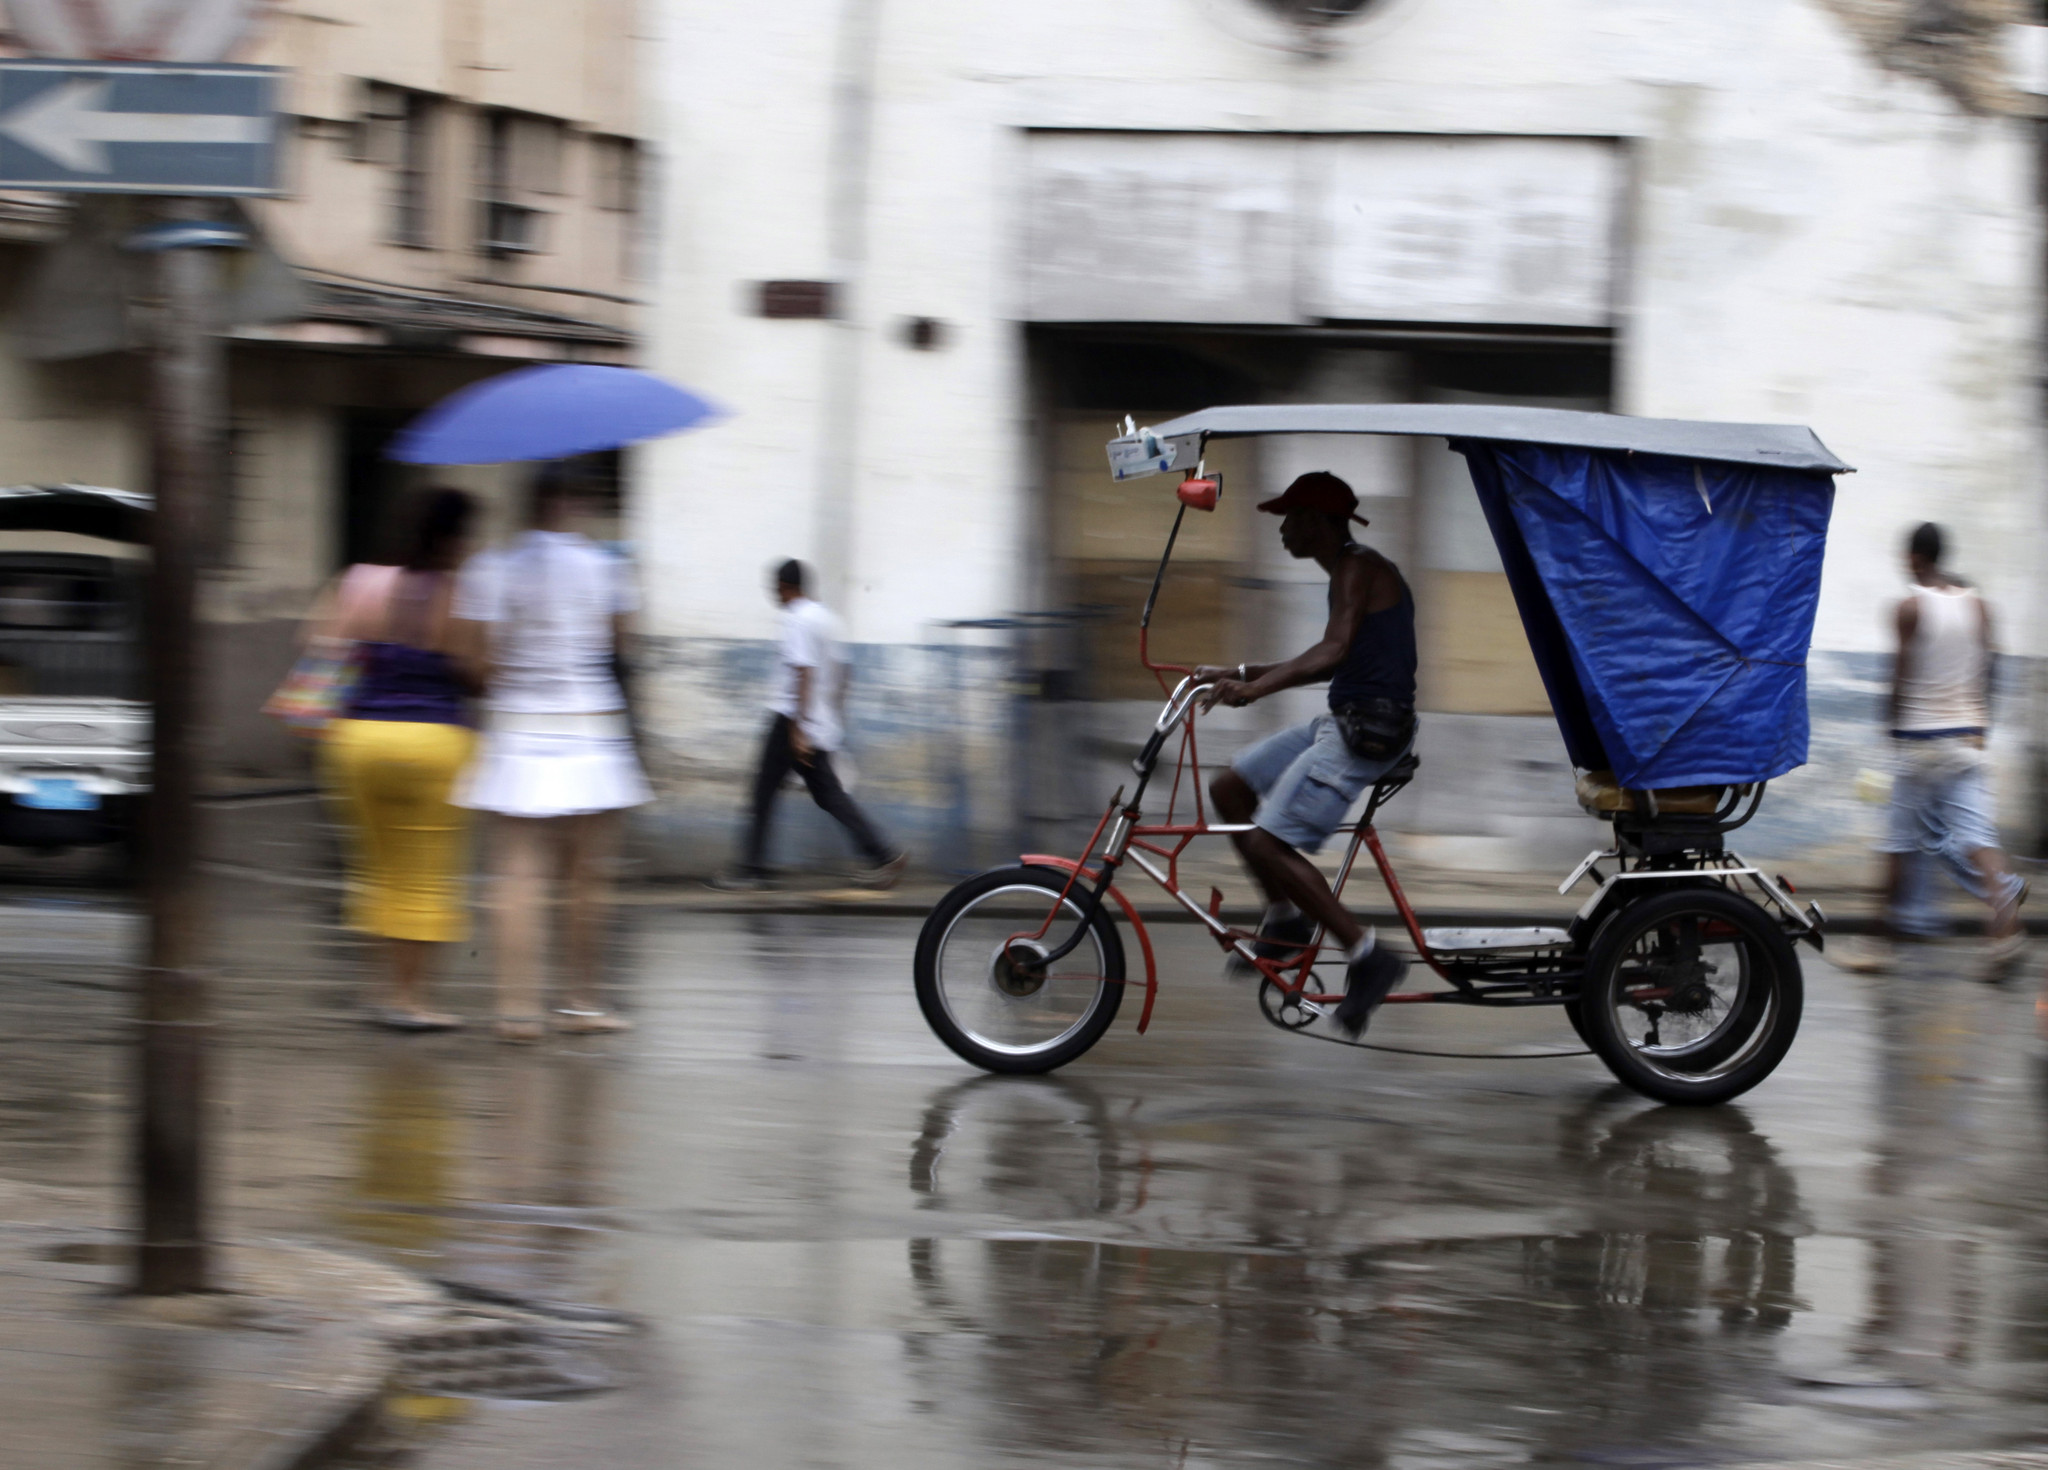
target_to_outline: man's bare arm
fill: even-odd
[[[1916,601],[1909,597],[1899,602],[1895,617],[1896,650],[1892,680],[1886,704],[1886,721],[1888,729],[1898,729],[1902,683],[1910,674],[1910,650],[1917,631],[1918,609]]]
[[[1378,558],[1347,556],[1333,573],[1331,615],[1322,639],[1293,659],[1249,669],[1244,680],[1227,677],[1218,679],[1202,703],[1206,711],[1220,704],[1244,705],[1282,690],[1323,680],[1342,663],[1365,616],[1376,602],[1389,606],[1399,597],[1397,586],[1389,600],[1380,579],[1394,580],[1392,569]]]

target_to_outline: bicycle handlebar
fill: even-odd
[[[1211,687],[1214,681],[1208,680],[1198,681],[1191,672],[1183,678],[1173,691],[1155,724],[1151,735],[1131,766],[1142,782],[1148,778],[1162,747],[1172,730],[1188,717],[1196,699],[1204,689]]]
[[[1163,733],[1179,723],[1186,715],[1194,700],[1202,690],[1211,687],[1215,680],[1197,681],[1193,673],[1188,673],[1174,688],[1154,726],[1155,731]]]

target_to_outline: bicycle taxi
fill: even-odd
[[[1465,457],[1577,779],[1579,803],[1610,831],[1558,888],[1592,887],[1570,924],[1555,928],[1425,928],[1410,906],[1373,824],[1379,810],[1413,779],[1428,734],[1365,795],[1332,886],[1341,898],[1363,851],[1372,861],[1419,961],[1442,984],[1389,996],[1387,1003],[1560,1008],[1585,1045],[1628,1087],[1665,1103],[1714,1104],[1741,1094],[1771,1074],[1793,1041],[1803,1008],[1798,942],[1822,949],[1825,915],[1728,846],[1728,836],[1756,815],[1768,782],[1804,763],[1808,744],[1805,666],[1839,461],[1808,428],[1644,419],[1588,412],[1474,405],[1220,406],[1142,430],[1129,422],[1107,450],[1117,480],[1180,472],[1176,513],[1138,629],[1138,656],[1168,696],[1147,740],[1078,857],[1035,854],[957,885],[927,917],[915,954],[915,989],[929,1025],[959,1056],[991,1072],[1044,1073],[1082,1056],[1112,1024],[1130,984],[1143,984],[1138,1032],[1147,1029],[1159,988],[1155,954],[1142,918],[1118,885],[1131,869],[1156,883],[1257,974],[1260,1012],[1280,1029],[1341,1040],[1324,1019],[1342,998],[1342,953],[1335,954],[1335,992],[1317,971],[1325,936],[1267,959],[1254,953],[1255,933],[1223,922],[1220,892],[1201,902],[1180,887],[1180,858],[1195,840],[1247,830],[1208,819],[1196,732],[1200,684],[1189,669],[1151,660],[1148,626],[1186,513],[1214,510],[1223,487],[1202,465],[1207,440],[1257,435],[1360,434],[1440,436]],[[1143,980],[1129,976],[1118,914],[1137,940]]]

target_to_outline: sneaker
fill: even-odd
[[[1979,978],[1990,984],[2002,984],[2026,954],[2027,936],[2023,931],[1988,941]]]
[[[906,850],[883,863],[867,869],[858,874],[855,881],[858,886],[880,890],[889,890],[896,886],[909,866],[910,857]]]
[[[1831,948],[1827,956],[1828,961],[1839,969],[1855,974],[1876,975],[1888,974],[1897,966],[1896,944],[1880,937],[1857,942],[1852,940]]]
[[[735,871],[717,875],[704,881],[706,887],[720,892],[756,892],[766,890],[769,885],[763,877],[743,870]]]
[[[1258,958],[1269,960],[1288,960],[1298,958],[1303,947],[1313,940],[1315,927],[1311,920],[1298,912],[1285,918],[1262,922],[1252,951]],[[1225,968],[1226,979],[1249,979],[1261,973],[1234,948],[1230,951]]]
[[[1364,1032],[1373,1014],[1406,973],[1408,965],[1405,960],[1391,953],[1384,944],[1376,943],[1365,955],[1348,966],[1345,997],[1334,1012],[1337,1025],[1348,1036],[1355,1040]]]

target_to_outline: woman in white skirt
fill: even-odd
[[[534,1042],[544,1033],[542,966],[550,875],[559,874],[563,885],[565,985],[554,1018],[556,1030],[575,1033],[620,1031],[629,1025],[602,1002],[599,989],[605,926],[621,811],[648,801],[652,794],[634,749],[624,695],[615,671],[625,620],[638,606],[628,569],[623,560],[567,528],[580,500],[574,483],[544,474],[535,487],[531,528],[508,547],[478,555],[464,570],[454,615],[477,624],[488,655],[481,748],[456,797],[456,804],[495,815],[491,833],[498,1036],[506,1041]]]

